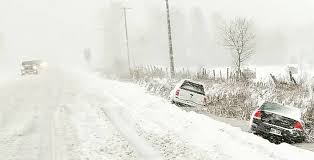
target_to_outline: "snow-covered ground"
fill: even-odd
[[[39,76],[15,77],[0,84],[0,96],[1,100],[0,111],[0,160],[75,160],[79,159],[86,160],[123,160],[135,159],[146,160],[159,160],[164,159],[191,160],[244,160],[249,159],[272,160],[313,160],[314,153],[286,144],[275,145],[261,138],[245,132],[240,129],[199,114],[184,111],[161,98],[147,94],[144,89],[135,84],[106,80],[92,74],[77,71],[67,72],[56,69],[52,69]]]
[[[203,110],[199,108],[189,107],[179,107],[186,111],[194,111],[201,114],[205,115],[213,119],[230,125],[234,127],[239,128],[244,132],[250,132],[249,125],[249,121],[243,120],[239,120],[234,118],[230,118],[220,117],[209,113],[205,111],[201,111]],[[314,143],[298,143],[294,144],[291,145],[304,149],[314,152]]]

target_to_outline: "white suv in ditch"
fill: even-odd
[[[206,104],[207,99],[205,95],[204,87],[202,84],[195,82],[191,80],[184,79],[179,82],[171,92],[169,98],[172,103],[182,105],[186,105],[194,107],[201,106],[205,106]]]

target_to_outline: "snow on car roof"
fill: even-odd
[[[22,64],[23,65],[38,64],[41,64],[43,62],[40,60],[34,60],[30,61],[23,61]]]
[[[205,85],[201,82],[195,81],[196,80],[187,79],[183,79],[179,82],[182,83],[185,81],[188,81],[193,83],[203,85],[203,86]]]

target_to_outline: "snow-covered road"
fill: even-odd
[[[197,114],[193,112],[185,112],[161,98],[155,97],[145,93],[144,89],[130,83],[125,83],[103,79],[95,75],[81,72],[68,72],[57,70],[51,70],[39,76],[16,77],[9,81],[1,82],[0,87],[0,160],[130,160],[134,159],[145,160],[166,160],[170,159],[183,160],[244,160],[248,159],[267,160],[313,160],[314,153],[309,151],[300,149],[287,144],[275,145],[263,139],[221,122],[216,121],[206,116]]]

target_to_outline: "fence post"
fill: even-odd
[[[229,80],[229,68],[227,68],[227,80]]]
[[[202,75],[201,77],[203,80],[204,76],[204,68],[201,69]]]
[[[214,69],[213,71],[213,75],[214,77],[213,77],[215,81],[215,71]]]

